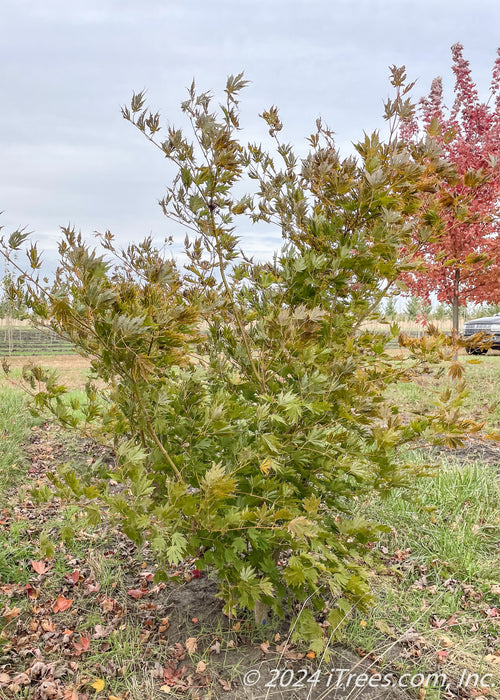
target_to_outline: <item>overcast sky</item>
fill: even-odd
[[[242,97],[244,137],[252,140],[265,138],[266,131],[257,114],[272,104],[279,106],[286,139],[303,151],[305,138],[313,130],[316,117],[321,116],[337,134],[338,144],[346,154],[363,131],[383,127],[382,104],[389,94],[388,65],[406,65],[409,78],[417,78],[416,97],[428,92],[432,78],[442,74],[447,89],[453,89],[450,45],[461,41],[481,92],[486,94],[500,36],[500,3],[496,0],[186,0],[0,0],[0,83],[2,102],[0,113],[0,209],[5,212],[0,219],[6,230],[24,225],[33,230],[43,249],[53,249],[61,225],[72,224],[86,235],[109,228],[124,243],[151,234],[160,241],[173,230],[157,205],[171,174],[160,154],[121,116],[120,107],[129,101],[132,92],[147,88],[149,104],[171,123],[181,123],[179,106],[193,77],[201,89],[221,90],[228,74],[244,71],[251,83]],[[243,246],[263,258],[279,244],[274,234],[247,230]]]

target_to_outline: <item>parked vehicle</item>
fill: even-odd
[[[486,333],[493,337],[488,338],[488,343],[491,343],[490,348],[493,349],[500,350],[500,314],[493,316],[474,319],[464,323],[464,330],[463,334],[466,339],[478,333]],[[470,354],[484,354],[489,350],[484,348],[470,348],[466,348],[466,352]]]

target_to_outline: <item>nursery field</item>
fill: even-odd
[[[168,581],[156,578],[157,565],[147,542],[139,549],[116,530],[103,507],[100,525],[84,524],[79,505],[53,497],[47,475],[62,464],[71,464],[79,472],[100,476],[115,469],[113,452],[85,437],[66,432],[47,417],[32,418],[21,390],[0,379],[0,698],[142,700],[166,698],[315,698],[450,700],[457,698],[500,698],[500,442],[477,435],[458,449],[419,447],[421,463],[436,465],[432,475],[421,479],[412,494],[395,493],[387,499],[358,503],[358,512],[390,527],[379,543],[367,543],[372,559],[373,602],[352,609],[342,637],[321,656],[291,642],[286,621],[270,619],[265,626],[256,625],[252,614],[230,620],[223,615],[213,576],[188,560],[171,569]],[[484,435],[500,429],[500,356],[489,356],[465,369],[471,389],[464,406],[465,413],[485,420]],[[77,355],[54,355],[41,358],[43,364],[59,370],[63,381],[76,393],[83,388],[89,364]],[[432,406],[434,387],[422,382],[397,386],[390,392],[404,411]],[[10,359],[14,380],[27,358]],[[69,525],[77,531],[72,539]]]
[[[71,343],[57,336],[54,331],[36,328],[30,325],[5,325],[0,325],[0,356],[18,356],[33,355],[42,356],[60,354],[71,353],[73,349]]]
[[[51,330],[34,327],[26,321],[21,324],[15,321],[11,322],[7,319],[2,319],[0,323],[0,357],[7,356],[11,357],[40,356],[50,359],[51,356],[65,355],[73,353],[73,347],[71,343],[59,337]],[[399,321],[398,324],[402,331],[411,337],[421,337],[424,332],[424,327],[416,322],[408,321]],[[383,331],[387,331],[387,324],[374,322],[365,324],[366,328]],[[445,320],[436,324],[444,333],[449,333],[451,329],[450,323]],[[397,343],[394,339],[391,343],[391,347],[396,347]]]

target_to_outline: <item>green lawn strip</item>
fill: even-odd
[[[7,387],[0,387],[0,505],[4,504],[7,491],[20,481],[24,473],[27,463],[23,446],[29,437],[31,427],[37,423],[31,415],[26,405],[26,398],[21,391]]]
[[[371,610],[356,613],[345,629],[345,643],[378,659],[381,666],[388,665],[399,674],[440,671],[456,682],[465,668],[472,673],[491,671],[500,684],[500,612],[499,584],[500,580],[500,486],[497,467],[476,462],[463,464],[448,458],[436,476],[421,480],[414,498],[403,498],[403,494],[393,494],[386,500],[363,505],[362,512],[391,527],[391,532],[375,547],[381,558],[372,581],[376,600]],[[426,698],[444,698],[443,689],[434,689]]]
[[[413,497],[406,498],[397,493],[377,505],[377,517],[394,528],[391,538],[396,538],[400,549],[411,548],[413,559],[419,563],[436,567],[443,574],[456,577],[463,581],[476,579],[496,581],[500,580],[500,553],[498,547],[500,535],[500,483],[498,477],[498,468],[494,465],[483,464],[477,461],[461,464],[449,456],[440,458],[436,455],[435,460],[442,463],[435,476],[421,479]],[[429,461],[429,455],[422,455],[423,461]]]

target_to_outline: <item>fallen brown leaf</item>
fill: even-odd
[[[172,649],[172,652],[176,660],[184,660],[186,657],[186,651],[183,646],[183,645],[178,642],[177,641]]]
[[[489,654],[484,657],[484,660],[492,664],[500,664],[500,656],[496,654]]]
[[[12,608],[5,608],[2,614],[2,618],[3,617],[9,622],[17,617],[18,617],[21,612],[21,608],[15,606]]]
[[[87,632],[81,636],[79,641],[73,643],[75,649],[76,649],[77,653],[76,655],[78,656],[89,650],[90,644],[90,636]]]
[[[455,643],[448,637],[444,635],[442,635],[438,637],[438,641],[441,646],[445,648],[450,648],[455,646]]]
[[[430,626],[436,628],[442,628],[446,626],[447,625],[447,621],[448,620],[439,618],[435,615],[432,615],[430,619]]]
[[[12,680],[12,684],[20,686],[24,685],[28,685],[30,684],[30,680],[29,676],[25,673],[19,673],[14,676]]]
[[[55,603],[52,609],[54,613],[63,612],[70,608],[73,602],[73,599],[68,599],[61,595],[60,594],[57,598]]]
[[[143,596],[147,594],[147,591],[144,591],[140,589],[132,589],[127,591],[127,594],[133,598],[137,600],[141,599]]]
[[[194,654],[197,650],[198,646],[197,643],[197,639],[193,637],[187,639],[185,643],[185,647],[187,651],[190,655]]]
[[[231,682],[228,680],[224,680],[226,679],[219,678],[218,680],[224,691],[228,692],[231,691],[232,687]]]
[[[449,655],[447,651],[443,650],[437,652],[436,657],[437,662],[441,664],[445,663],[448,658]]]
[[[206,669],[207,668],[207,664],[203,661],[201,659],[197,664],[196,669],[196,673],[199,674],[203,673]]]
[[[417,632],[413,628],[409,628],[404,634],[399,637],[399,641],[404,643],[415,644],[421,644],[425,642],[424,638]]]
[[[284,658],[288,660],[300,660],[304,658],[305,654],[301,652],[295,651],[286,650],[284,654]]]
[[[209,648],[209,653],[220,654],[221,649],[221,645],[219,640],[216,640],[213,645]]]
[[[31,565],[33,569],[36,573],[41,574],[45,573],[46,569],[46,562],[42,561],[37,561],[31,560]]]
[[[118,605],[117,601],[113,598],[105,597],[100,603],[101,608],[102,607],[103,612],[109,612],[113,611],[116,605]]]
[[[19,586],[16,584],[5,584],[1,586],[0,587],[0,591],[5,595],[10,598],[15,593],[19,591]]]
[[[87,593],[95,593],[99,592],[100,588],[100,584],[98,583],[93,582],[89,582],[84,584],[84,589],[85,589]]]
[[[37,599],[40,593],[40,590],[33,587],[31,584],[27,583],[24,588],[24,590],[30,599]]]
[[[65,578],[65,580],[75,585],[78,583],[80,577],[80,573],[77,569],[70,574],[66,574],[64,578]]]
[[[56,624],[51,620],[47,619],[43,619],[40,623],[42,628],[44,632],[54,632],[56,628]]]
[[[170,624],[167,617],[167,623],[165,624],[161,624],[158,629],[158,632],[161,633],[165,632],[168,628],[169,628]]]
[[[140,577],[144,579],[148,582],[153,582],[154,578],[154,574],[153,573],[148,571],[145,571],[140,573]]]
[[[109,625],[105,627],[99,624],[95,624],[95,631],[93,635],[93,639],[98,639],[107,637],[112,633],[114,629],[112,625]]]
[[[47,681],[43,681],[39,687],[39,691],[41,700],[51,700],[54,698],[61,698],[59,687],[55,683]]]
[[[489,607],[484,610],[485,614],[489,617],[496,617],[500,616],[500,611],[495,607]]]

